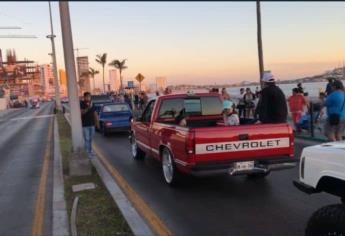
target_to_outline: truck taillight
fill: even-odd
[[[108,127],[112,126],[112,122],[107,122],[104,124]]]
[[[186,150],[187,154],[194,154],[195,144],[195,133],[192,131],[190,131],[187,136],[186,145]]]

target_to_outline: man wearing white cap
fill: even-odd
[[[285,96],[281,89],[275,84],[275,79],[273,75],[270,71],[265,71],[262,80],[264,83],[264,87],[261,92],[260,100],[259,101],[256,112],[259,116],[260,123],[282,123],[287,121],[287,105]]]

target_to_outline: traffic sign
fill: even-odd
[[[140,84],[145,78],[140,72],[135,78]]]

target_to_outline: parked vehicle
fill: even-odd
[[[101,109],[104,104],[108,104],[113,102],[111,98],[107,95],[93,95],[91,98],[93,104],[95,108],[97,113],[99,114],[99,113]]]
[[[261,178],[266,176],[273,170],[291,168],[295,166],[294,151],[294,141],[292,128],[287,123],[271,124],[251,124],[235,126],[224,126],[222,111],[222,101],[220,95],[215,93],[202,93],[200,94],[180,94],[160,96],[149,101],[141,117],[132,122],[130,139],[133,159],[139,159],[147,155],[161,161],[163,175],[167,184],[174,185],[181,179],[181,173],[191,174],[197,176],[221,174],[238,175],[246,175],[250,177]],[[185,127],[178,123],[182,117],[185,121]]]
[[[63,104],[67,104],[69,101],[68,97],[64,97],[62,98],[61,99],[61,103]]]
[[[40,102],[38,97],[32,97],[32,99],[31,97],[29,101],[30,103],[30,108],[33,109],[38,109],[40,106]]]
[[[323,207],[315,212],[309,220],[306,231],[306,236],[333,235],[345,235],[345,141],[340,142],[332,142],[304,148],[302,152],[300,161],[299,180],[295,180],[293,183],[298,189],[308,194],[324,192],[340,197],[343,204],[335,204]]]
[[[130,129],[130,124],[132,117],[132,112],[128,104],[126,103],[111,103],[109,104],[104,104],[101,108],[99,114],[99,122],[100,132],[105,136],[110,133],[112,132],[121,131],[129,131]]]

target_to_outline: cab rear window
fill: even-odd
[[[169,118],[176,118],[182,111],[189,115],[220,115],[222,112],[222,103],[219,97],[213,96],[208,97],[196,97],[176,98],[164,100],[163,101],[160,108],[158,118],[162,119]]]

